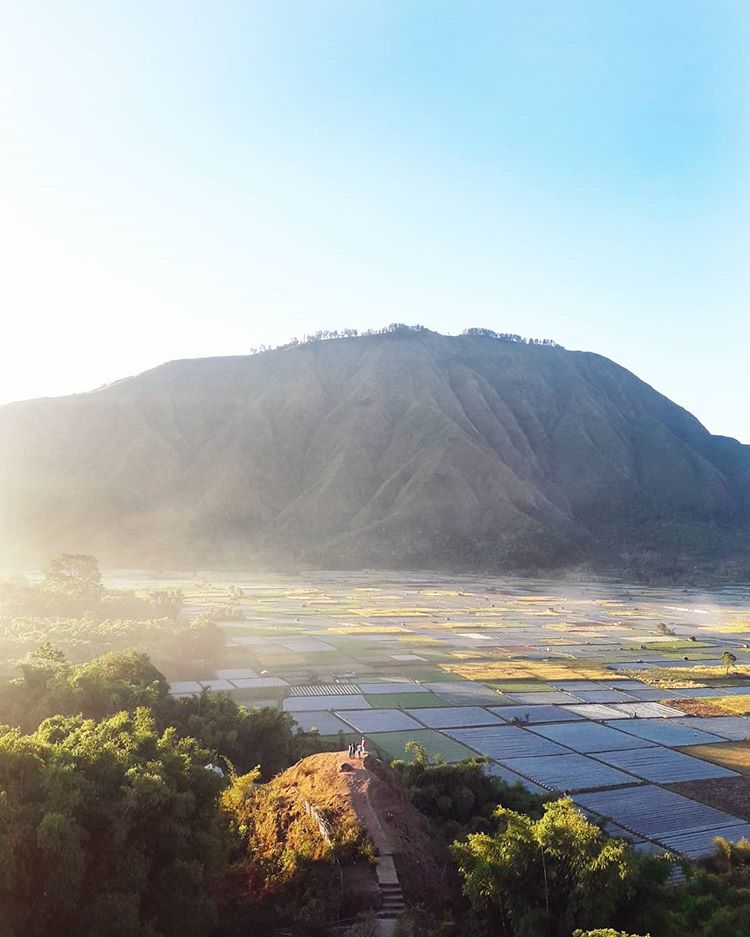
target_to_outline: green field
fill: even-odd
[[[434,730],[425,729],[416,730],[374,733],[367,736],[368,740],[392,758],[409,761],[413,761],[413,754],[405,751],[405,744],[411,740],[416,742],[424,748],[428,756],[432,758],[439,757],[448,762],[455,762],[474,757],[479,757],[476,752],[456,741]]]

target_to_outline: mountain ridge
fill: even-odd
[[[3,505],[1,555],[31,557],[61,549],[98,553],[105,561],[272,563],[286,561],[335,566],[551,566],[582,562],[617,563],[624,552],[700,556],[702,552],[743,558],[750,510],[750,446],[710,434],[697,419],[625,369],[598,354],[472,335],[399,332],[316,341],[245,356],[175,360],[88,393],[8,404],[0,409],[0,501]]]

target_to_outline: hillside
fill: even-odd
[[[370,755],[363,761],[338,752],[309,755],[262,786],[225,794],[225,803],[232,803],[249,843],[249,857],[245,866],[237,870],[235,889],[246,896],[262,896],[265,890],[278,890],[277,899],[288,900],[297,873],[313,868],[326,913],[349,917],[370,909],[385,917],[395,918],[403,907],[404,896],[414,903],[429,899],[432,908],[440,906],[446,899],[448,855],[429,836],[425,819],[411,804],[401,783],[390,770]],[[279,870],[277,875],[268,875],[271,868]],[[339,869],[330,866],[331,861],[338,863]]]
[[[175,361],[91,393],[16,403],[0,408],[0,563],[36,563],[59,551],[87,552],[122,565],[311,563],[325,566],[530,568],[588,562],[613,566],[629,553],[746,560],[750,508],[750,447],[710,434],[691,415],[612,362],[598,355],[474,336],[447,337],[430,332],[406,332],[316,342],[250,356]]]

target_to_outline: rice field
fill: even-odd
[[[302,732],[316,729],[327,738],[365,734],[385,758],[405,758],[410,739],[422,745],[429,756],[451,761],[480,756],[489,758],[488,772],[550,794],[573,791],[580,805],[644,841],[643,848],[672,849],[693,856],[710,847],[715,835],[747,835],[747,819],[672,790],[670,784],[699,792],[701,785],[732,785],[750,774],[750,672],[750,590],[734,587],[709,593],[603,582],[565,582],[419,573],[324,572],[267,576],[213,571],[189,577],[169,573],[157,579],[126,574],[130,589],[181,588],[186,596],[186,615],[212,614],[226,641],[216,672],[168,674],[175,696],[224,691],[245,705],[278,705],[293,716]],[[721,657],[728,649],[738,660],[727,670]],[[114,574],[107,584],[123,586]]]

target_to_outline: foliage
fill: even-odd
[[[423,748],[412,741],[406,744],[415,756],[413,762],[395,761],[393,767],[406,785],[408,795],[415,806],[430,820],[434,835],[447,842],[471,832],[490,832],[496,827],[495,810],[500,805],[525,813],[540,815],[544,798],[531,794],[520,784],[511,786],[485,773],[486,761],[478,758],[454,764],[430,763]]]
[[[495,812],[504,829],[492,835],[482,833],[469,835],[467,842],[453,844],[452,852],[464,881],[464,891],[474,905],[495,911],[500,921],[518,937],[567,937],[575,925],[595,924],[612,917],[632,875],[630,851],[625,841],[608,838],[601,829],[588,821],[568,798],[544,805],[544,815],[538,820],[502,807]]]
[[[61,554],[50,561],[44,571],[42,582],[32,583],[21,577],[0,582],[0,601],[8,617],[33,618],[37,617],[88,618],[98,621],[110,618],[176,618],[183,605],[183,596],[179,590],[152,590],[144,596],[125,590],[108,590],[104,588],[98,563],[95,557],[81,554]]]
[[[542,339],[526,338],[520,335],[512,333],[499,333],[489,328],[471,327],[462,331],[461,335],[468,336],[475,336],[495,339],[500,341],[559,348],[563,346],[550,339]]]
[[[167,695],[160,701],[157,712],[158,723],[163,728],[174,726],[181,736],[197,738],[204,746],[230,762],[236,771],[243,774],[258,766],[265,781],[306,755],[339,747],[333,743],[325,742],[316,733],[299,733],[292,715],[270,707],[250,710],[238,705],[227,695],[205,692],[199,696],[176,699]]]
[[[142,596],[130,591],[104,589],[96,558],[86,555],[64,554],[50,561],[40,583],[31,583],[22,578],[0,582],[0,602],[5,614],[0,619],[0,668],[10,672],[17,661],[47,642],[62,650],[72,662],[89,660],[110,651],[134,649],[146,652],[160,669],[186,677],[194,671],[201,676],[216,665],[224,648],[224,634],[210,615],[184,620],[179,614],[183,606],[183,594],[178,590],[152,590]]]
[[[6,729],[0,739],[0,853],[3,862],[0,878],[0,932],[8,937],[58,937],[62,933],[85,937],[199,937],[210,934],[216,922],[216,910],[207,888],[209,877],[223,871],[229,842],[216,804],[222,780],[204,768],[208,755],[194,741],[179,739],[172,729],[159,736],[150,713],[142,708],[133,714],[121,713],[102,722],[58,716],[44,722],[32,736]]]
[[[633,934],[629,934],[623,931],[616,931],[610,928],[598,928],[594,930],[584,931],[579,929],[573,932],[572,937],[640,937],[640,935]],[[644,935],[644,937],[650,937],[650,935]]]
[[[104,718],[122,710],[132,711],[139,706],[154,706],[168,694],[168,687],[163,676],[151,663],[146,655],[135,651],[113,652],[84,664],[72,665],[60,651],[48,644],[44,644],[20,663],[21,676],[0,687],[0,721],[31,731],[45,719],[57,715],[69,716],[79,714],[89,718]]]
[[[737,662],[737,656],[728,650],[724,650],[721,657],[722,666],[724,667],[727,674],[729,674],[730,670],[734,667]]]

